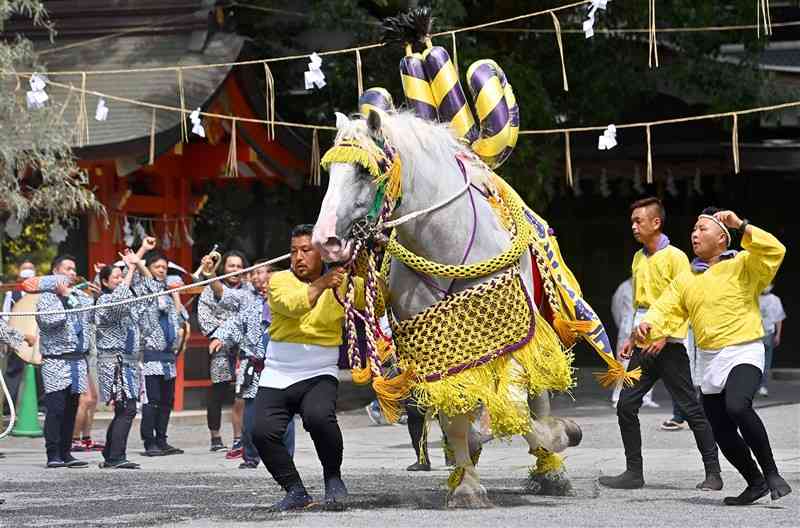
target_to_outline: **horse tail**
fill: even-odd
[[[511,86],[503,71],[495,61],[488,59],[483,59],[472,64],[467,73],[469,85],[480,123],[480,136],[472,145],[472,149],[492,168],[498,167],[508,158],[516,144],[519,131],[519,108]]]
[[[409,46],[405,55],[401,60],[399,65],[403,89],[407,104],[419,118],[433,122],[438,121],[437,108],[424,66],[424,61],[420,53],[411,53]]]
[[[443,123],[449,123],[458,137],[463,138],[470,143],[477,139],[479,132],[460,82],[458,73],[446,49],[439,46],[426,48],[422,55],[425,70],[439,115],[439,120]]]
[[[358,101],[358,108],[361,115],[366,119],[371,111],[376,111],[381,114],[391,113],[395,111],[392,95],[387,90],[381,87],[372,87],[363,92]]]

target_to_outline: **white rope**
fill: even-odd
[[[389,229],[403,224],[423,215],[430,213],[447,205],[463,194],[468,191],[472,183],[468,182],[465,186],[456,193],[442,201],[430,207],[407,214],[397,219],[387,222],[382,225],[382,229]]]
[[[16,417],[15,407],[14,402],[10,394],[8,389],[2,372],[0,372],[0,384],[2,385],[2,389],[5,396],[5,399],[8,403],[10,411],[10,420],[8,425],[4,431],[0,435],[0,439],[8,435],[12,429],[15,423]]]
[[[290,258],[290,254],[287,254],[277,257],[265,262],[254,265],[244,269],[176,288],[120,301],[99,305],[95,305],[63,310],[54,310],[38,312],[0,312],[0,316],[28,316],[51,315],[57,315],[90,311],[100,308],[110,308],[140,302],[161,296],[169,295],[202,286],[231,277],[247,273],[261,267],[268,266],[286,260]]]

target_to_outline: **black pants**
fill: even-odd
[[[45,394],[45,400],[46,414],[44,426],[47,461],[60,460],[64,461],[71,458],[71,446],[73,429],[78,408],[79,394],[72,394],[71,386],[62,390]]]
[[[704,408],[713,429],[714,435],[724,456],[742,475],[750,485],[763,480],[762,471],[766,475],[778,473],[766,429],[752,406],[753,398],[761,383],[762,373],[757,367],[747,364],[741,364],[734,367],[729,374],[724,390],[719,394],[703,394],[702,399]],[[751,449],[761,467],[761,472],[751,456]]]
[[[149,375],[144,377],[148,402],[142,406],[141,435],[146,450],[153,447],[164,447],[167,442],[167,430],[174,399],[175,378],[167,380],[163,375]]]
[[[209,431],[219,431],[221,427],[222,406],[227,396],[232,390],[233,385],[230,382],[212,383],[207,394],[207,423]]]
[[[19,405],[19,389],[23,376],[25,362],[15,353],[9,348],[7,356],[6,370],[3,374],[6,381],[7,387],[16,409]],[[4,414],[10,414],[9,402],[5,402],[5,406],[7,413],[4,409]]]
[[[423,442],[423,438],[425,426],[425,421],[426,409],[420,407],[415,399],[411,398],[406,402],[407,420],[407,426],[412,445],[418,461],[422,459],[427,463],[431,462],[429,456],[427,446],[427,442]],[[420,455],[422,451],[422,458]]]
[[[123,402],[114,401],[114,416],[107,429],[106,440],[103,456],[106,462],[111,463],[123,461],[127,459],[126,451],[128,438],[132,423],[137,412],[137,399],[128,399]]]
[[[256,420],[253,432],[253,441],[264,464],[277,483],[287,491],[294,486],[302,483],[293,461],[283,441],[289,422],[296,413],[301,415],[305,430],[309,432],[322,465],[324,478],[340,477],[343,451],[343,441],[336,415],[336,404],[338,388],[338,380],[331,376],[323,375],[296,383],[284,389],[260,387],[256,397]]]
[[[642,474],[643,464],[641,450],[642,441],[638,414],[644,396],[658,380],[662,379],[673,400],[681,410],[694,434],[695,440],[707,472],[720,472],[717,449],[711,428],[697,399],[691,376],[688,356],[682,344],[668,342],[659,354],[654,357],[645,357],[640,349],[635,349],[628,368],[632,370],[639,366],[643,367],[640,380],[633,387],[625,387],[621,392],[617,407],[617,414],[626,457],[627,470]]]

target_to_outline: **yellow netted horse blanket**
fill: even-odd
[[[513,266],[492,279],[446,298],[413,317],[393,325],[393,336],[398,360],[402,369],[413,371],[418,379],[413,392],[421,406],[434,408],[452,416],[472,412],[481,402],[488,408],[494,434],[499,437],[525,433],[529,427],[528,392],[537,394],[545,390],[565,391],[572,386],[571,354],[565,352],[556,334],[533,308],[531,299],[522,282],[518,266]],[[515,392],[512,385],[520,387]]]

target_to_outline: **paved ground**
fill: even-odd
[[[450,511],[443,509],[447,473],[438,444],[438,428],[432,426],[434,472],[413,475],[403,470],[414,459],[406,430],[401,426],[373,427],[360,411],[340,415],[345,441],[344,476],[353,497],[348,511],[335,513],[312,509],[303,513],[277,515],[267,511],[267,506],[282,495],[263,470],[242,470],[219,454],[208,453],[205,426],[184,419],[172,427],[170,442],[186,449],[186,455],[149,459],[134,454],[142,448],[135,428],[131,436],[130,457],[144,465],[141,471],[101,470],[96,467],[100,454],[77,454],[93,464],[86,470],[44,470],[43,439],[5,438],[0,443],[6,458],[0,460],[0,495],[7,503],[0,506],[0,527],[143,526],[295,526],[419,526],[423,525],[500,526],[703,526],[748,527],[797,526],[800,510],[800,380],[773,382],[771,397],[757,402],[769,432],[779,467],[796,492],[774,503],[766,500],[747,508],[723,507],[722,496],[738,493],[745,485],[732,468],[723,461],[724,492],[698,492],[693,485],[702,478],[702,468],[690,431],[660,432],[658,426],[668,414],[668,399],[660,386],[655,397],[665,404],[662,409],[642,411],[646,488],[627,492],[599,488],[597,476],[616,473],[625,466],[615,416],[604,395],[587,381],[576,392],[576,403],[562,395],[554,401],[560,415],[576,418],[585,430],[582,445],[567,452],[567,463],[578,496],[563,498],[524,495],[520,492],[530,459],[520,440],[490,443],[479,464],[495,509],[476,511]],[[308,435],[299,433],[296,461],[314,496],[322,496],[320,470]]]

